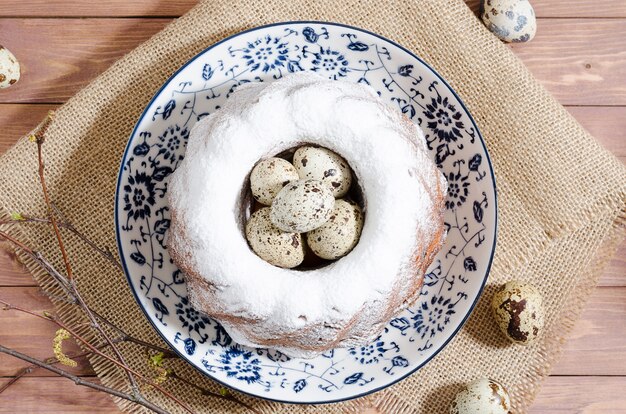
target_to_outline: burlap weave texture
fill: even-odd
[[[290,0],[251,1],[239,0],[232,2],[205,1],[110,68],[60,108],[48,132],[45,153],[50,190],[56,204],[74,224],[101,245],[115,247],[113,205],[117,172],[125,144],[142,110],[166,78],[198,52],[225,37],[255,26],[281,21],[302,20],[334,21],[367,29],[407,47],[435,68],[461,96],[482,132],[495,168],[499,202],[499,233],[497,250],[486,291],[465,327],[435,359],[405,381],[376,394],[353,401],[323,406],[285,405],[239,396],[263,413],[338,412],[360,412],[363,407],[376,407],[382,412],[443,413],[460,384],[485,375],[501,381],[511,389],[515,412],[525,412],[556,357],[607,257],[622,236],[626,202],[626,171],[619,161],[602,149],[532,77],[519,60],[481,25],[462,0],[427,0],[371,2],[348,0],[342,2]],[[123,276],[94,255],[82,242],[67,236],[68,249],[85,298],[99,311],[134,335],[156,343],[161,343],[135,302]],[[546,299],[547,325],[543,339],[528,348],[509,346],[494,326],[487,306],[495,286],[514,277],[537,284]],[[0,159],[0,202],[5,213],[17,211],[34,215],[45,215],[37,179],[35,145],[23,139]],[[200,412],[245,412],[242,408],[227,401],[202,397],[190,387],[169,380],[166,386]],[[58,254],[52,233],[37,227],[23,227],[19,237],[50,256]],[[103,383],[118,386],[125,381],[122,372],[99,360],[91,361]],[[182,375],[215,391],[220,388],[181,361],[172,365]],[[144,355],[136,346],[123,346],[126,359],[138,369],[149,372]],[[71,322],[77,315],[70,306],[57,303],[60,315]],[[25,262],[45,289],[51,284],[33,263]],[[177,412],[173,405],[150,391],[148,396]],[[130,411],[138,409],[124,402],[121,407]]]

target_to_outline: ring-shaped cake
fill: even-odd
[[[422,131],[394,108],[382,102],[374,90],[367,86],[324,79],[311,73],[299,73],[268,83],[248,84],[237,89],[222,108],[196,124],[191,133],[185,158],[172,176],[168,192],[172,218],[168,247],[175,262],[186,275],[190,301],[195,308],[218,320],[235,341],[243,345],[274,348],[291,356],[310,357],[331,348],[362,344],[375,338],[394,315],[417,299],[423,282],[423,274],[444,241],[443,204],[447,186],[445,179],[428,156]],[[244,236],[243,226],[250,212],[244,201],[250,172],[258,161],[304,144],[325,147],[343,157],[351,167],[362,193],[365,221],[359,242],[348,255],[324,267],[307,271],[279,268],[266,262],[253,253]]]

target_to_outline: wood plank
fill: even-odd
[[[109,0],[100,2],[79,0],[60,0],[52,2],[48,0],[3,0],[3,6],[0,12],[0,17],[46,17],[50,16],[77,17],[95,16],[104,17],[118,17],[179,16],[185,13],[196,4],[197,0],[156,1],[152,0]]]
[[[568,0],[545,0],[533,1],[531,0],[537,16],[542,17],[574,17],[587,18],[604,17],[609,18],[626,17],[626,2],[618,0],[598,0],[592,1],[580,0],[576,1]]]
[[[617,156],[622,157],[626,156],[626,107],[622,106],[618,107],[594,106],[569,106],[565,108],[577,121],[607,149]]]
[[[0,104],[0,154],[4,153],[7,149],[15,143],[21,136],[25,135],[38,125],[45,116],[49,110],[55,109],[60,105],[41,104],[43,105],[33,104]]]
[[[537,17],[542,18],[550,17],[563,18],[571,18],[575,17],[582,18],[592,18],[605,17],[609,18],[622,17],[626,17],[626,2],[611,0],[581,1],[559,0],[531,1]],[[482,0],[465,0],[469,7],[477,14]]]
[[[55,102],[64,101],[120,57],[161,29],[170,20],[166,19],[77,19],[68,24],[67,19],[0,19],[0,32],[9,34],[4,41],[6,46],[13,51],[24,66],[23,78],[18,84],[0,94],[0,102]],[[532,43],[511,46],[535,75],[563,104],[580,105],[626,105],[626,53],[621,43],[626,34],[626,19],[541,19],[539,34]],[[554,49],[560,51],[555,57]]]
[[[22,379],[7,389],[0,397],[0,414],[27,413],[66,414],[85,413],[120,413],[109,395],[74,384],[69,380],[57,377],[31,378],[27,377]],[[6,383],[9,379],[0,379],[0,384]],[[90,381],[98,381],[97,378],[89,378]]]
[[[56,325],[27,314],[13,310],[8,311],[1,309],[0,314],[0,341],[3,345],[39,359],[43,359],[53,356],[52,341],[57,329]],[[18,305],[26,309],[40,313],[45,310],[53,311],[53,306],[49,299],[38,288],[28,287],[2,287],[0,291],[0,298],[12,304]],[[0,376],[12,376],[28,364],[5,354],[0,354]],[[62,367],[77,375],[94,375],[93,371],[87,362],[82,358],[77,360],[78,364],[77,368]],[[67,352],[82,352],[73,340],[66,340],[63,345],[63,350]],[[30,375],[37,376],[56,376],[54,374],[39,368]]]
[[[516,44],[511,46],[513,51],[521,58],[535,76],[563,105],[626,105],[626,50],[623,45],[623,40],[626,36],[626,19],[550,19],[539,19],[536,38],[528,44]]]
[[[626,286],[626,240],[624,240],[617,250],[615,254],[607,265],[599,281],[599,286]]]
[[[199,1],[193,0],[160,1],[148,0],[108,0],[104,2],[93,2],[81,0],[57,0],[52,2],[48,0],[3,0],[0,18],[12,17],[29,18],[54,17],[157,17],[161,16],[170,17],[177,17],[189,11]],[[467,0],[468,5],[474,9],[478,7],[479,0]]]
[[[529,412],[531,414],[553,414],[563,413],[571,414],[575,413],[582,414],[626,414],[626,377],[549,377],[544,383],[540,392]]]
[[[185,13],[196,4],[198,0],[184,0],[155,2],[151,0],[109,0],[105,2],[86,2],[82,0],[61,0],[53,2],[46,0],[3,0],[3,7],[0,11],[0,17],[46,17],[50,16],[79,17],[93,16],[104,17],[137,17],[160,16],[179,16]],[[549,1],[536,1],[532,3],[538,17],[579,17],[583,18],[602,17],[626,17],[626,3],[612,0],[583,1],[573,2],[569,0],[553,0]],[[465,0],[469,7],[474,11],[478,11],[481,0]]]
[[[36,282],[23,265],[18,262],[13,252],[6,248],[5,244],[0,243],[0,287],[5,286],[36,286]]]
[[[626,387],[626,377],[548,377],[529,412],[533,414],[571,413],[600,414],[626,414],[626,395],[623,391]],[[118,410],[108,395],[75,386],[66,379],[50,377],[22,379],[3,393],[0,413],[12,414],[16,412],[33,413],[118,413]],[[8,379],[1,379],[0,384],[4,383]]]
[[[16,85],[0,92],[0,102],[63,102],[73,95],[91,80],[108,68],[111,64],[165,27],[171,20],[165,19],[0,19],[0,31],[3,35],[3,45],[13,52],[22,65],[22,78]]]
[[[626,324],[626,287],[600,287],[594,291],[589,301],[566,344],[561,358],[552,371],[552,375],[626,375]]]
[[[622,162],[626,164],[626,107],[622,106],[615,107],[607,106],[567,106],[566,108],[587,131],[592,135],[608,150],[618,157]]]

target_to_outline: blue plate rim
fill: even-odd
[[[255,27],[233,34],[209,46],[198,53],[179,68],[167,79],[150,100],[141,114],[130,135],[122,157],[118,174],[114,204],[114,222],[118,252],[128,284],[138,305],[146,318],[153,328],[167,345],[183,360],[203,375],[225,387],[252,397],[275,402],[299,405],[316,405],[337,403],[355,399],[369,395],[398,383],[419,370],[441,352],[458,333],[465,324],[475,308],[478,301],[482,295],[486,283],[489,277],[497,243],[499,223],[497,186],[493,166],[482,135],[471,113],[455,90],[450,85],[436,70],[410,50],[391,40],[368,30],[346,24],[326,21],[305,20],[299,21],[283,21]],[[416,59],[435,75],[453,94],[469,117],[477,133],[486,156],[493,185],[495,210],[494,225],[494,239],[489,260],[483,280],[477,295],[468,312],[459,325],[441,347],[423,362],[409,372],[387,384],[349,397],[325,401],[289,401],[256,395],[226,383],[210,375],[193,364],[169,341],[152,320],[145,307],[141,306],[141,301],[131,280],[125,259],[121,253],[122,248],[119,225],[119,193],[124,164],[131,146],[132,139],[139,127],[140,122],[147,114],[148,110],[161,93],[180,72],[205,53],[221,44],[243,35],[277,26],[289,25],[290,24],[307,24],[326,25],[345,28],[365,33],[392,44]]]

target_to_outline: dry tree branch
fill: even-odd
[[[54,231],[62,256],[66,269],[68,280],[73,280],[73,274],[68,255],[63,243],[59,228],[56,221],[55,215],[52,208],[44,175],[45,171],[42,148],[45,141],[45,134],[53,119],[54,115],[53,111],[50,111],[40,128],[34,134],[29,137],[29,139],[37,144],[38,170],[39,178],[49,218],[52,224]]]
[[[232,402],[236,403],[246,408],[255,414],[261,414],[258,410],[244,402],[237,399],[228,392],[224,393],[216,393],[200,386],[184,378],[179,376],[174,372],[170,371],[168,375],[169,377],[180,381],[200,391],[202,395],[225,399]]]
[[[67,291],[70,302],[76,303],[68,289],[69,281],[59,272],[55,268],[40,252],[33,250],[20,241],[0,230],[0,237],[8,241],[21,250],[30,257],[49,274],[53,277],[58,284]],[[130,342],[163,353],[166,358],[179,358],[172,350],[161,347],[131,336],[122,329],[92,309],[93,315],[112,328],[117,331],[120,337],[112,340],[117,343],[122,342]],[[191,382],[181,377],[173,371],[169,371],[169,376],[199,390],[204,395],[224,399],[240,405],[254,413],[259,412],[251,406],[229,394],[219,394],[211,391]],[[14,383],[21,377],[32,371],[35,367],[32,366],[24,368],[23,373],[19,373],[1,388],[0,393]],[[14,224],[20,220],[12,220],[10,221],[0,221],[0,224]],[[119,396],[119,395],[111,393],[104,387],[95,389],[114,395]],[[32,222],[43,222],[50,223],[48,219],[37,219]],[[130,396],[129,401],[140,403],[135,396]],[[29,313],[35,316],[49,320],[49,318],[27,311]],[[15,310],[15,307],[2,301],[6,305]],[[152,409],[149,402],[143,406]],[[40,365],[33,364],[38,368]],[[84,354],[91,354],[91,352],[87,352]],[[157,409],[156,412],[162,412]]]
[[[110,262],[120,270],[123,270],[121,263],[116,259],[114,254],[107,248],[98,246],[94,241],[89,238],[83,233],[78,230],[72,223],[63,217],[63,221],[57,221],[57,225],[61,228],[66,229],[75,235],[95,251]],[[5,220],[0,220],[0,225],[15,225],[31,223],[40,224],[49,224],[53,223],[50,219],[37,217],[33,217],[20,214],[17,214],[18,218],[14,218]],[[53,205],[58,215],[61,215],[60,211]]]
[[[194,412],[187,404],[183,402],[166,390],[127,365],[102,352],[96,347],[68,326],[53,315],[48,313],[43,315],[37,313],[11,304],[1,299],[0,303],[5,305],[5,310],[16,310],[33,316],[45,320],[52,322],[60,328],[64,329],[76,339],[82,343],[96,355],[105,359],[140,379],[141,381],[154,388],[170,399],[178,404],[188,412],[193,414]],[[143,396],[139,395],[133,396],[139,401],[143,400]],[[112,348],[116,345],[108,344]]]
[[[0,394],[3,392],[26,375],[27,375],[34,371],[34,370],[39,367],[35,365],[30,365],[22,369],[6,383],[1,386],[0,389]]]
[[[171,350],[147,342],[131,336],[114,325],[110,325],[115,329],[119,331],[120,337],[121,342],[128,342],[159,352],[163,353],[165,358],[178,358],[178,355]],[[103,320],[107,322],[109,321]]]
[[[109,394],[135,403],[143,406],[153,411],[158,414],[169,414],[169,412],[142,398],[138,399],[133,395],[108,387],[104,385],[85,380],[78,376],[72,374],[53,365],[29,356],[9,348],[0,345],[0,352],[1,352],[22,360],[38,367],[43,368],[56,374],[71,380],[77,385],[84,386],[99,391],[105,392]]]
[[[71,303],[76,304],[76,302],[71,293],[69,284],[66,278],[59,272],[53,266],[41,253],[30,248],[20,241],[0,230],[0,237],[13,244],[13,245],[21,250],[52,277],[64,291],[68,296]]]
[[[40,366],[33,364],[21,368],[7,383],[0,387],[0,394],[16,382],[26,375],[30,374],[38,368],[40,368]],[[89,351],[78,353],[79,354],[71,353],[66,354],[68,357],[74,359],[86,357],[93,353]],[[56,357],[50,357],[42,361],[43,362],[52,365],[54,365],[60,362]]]
[[[200,391],[202,395],[228,400],[250,410],[253,414],[260,414],[260,412],[251,406],[239,400],[230,393],[216,393],[200,386],[178,375],[174,370],[167,369],[167,377],[180,381]],[[112,340],[116,343],[128,342],[137,344],[151,350],[159,352],[166,358],[178,359],[179,357],[172,351],[135,338],[120,330],[121,336]],[[35,364],[31,364],[23,368],[19,371],[6,383],[0,389],[0,394],[24,376],[29,374],[41,366]],[[66,356],[73,359],[81,358],[93,355],[93,351],[86,351],[78,354],[70,353]],[[59,363],[59,360],[55,357],[50,357],[42,361],[43,362],[52,365]],[[107,347],[107,343],[97,347],[101,350]]]
[[[75,284],[72,267],[64,244],[48,192],[45,176],[45,166],[42,148],[45,141],[45,134],[53,119],[53,112],[50,111],[41,127],[30,137],[31,141],[35,141],[37,148],[38,163],[39,167],[38,170],[39,178],[49,218],[53,228],[63,260],[66,270],[66,275],[72,294],[91,322],[94,329],[96,329],[109,345],[118,360],[122,366],[128,367],[122,354],[112,341],[107,333],[99,324],[97,319],[92,312],[83,299]],[[139,387],[133,374],[130,370],[126,369],[126,373],[133,391],[137,398],[141,398],[141,394]]]

